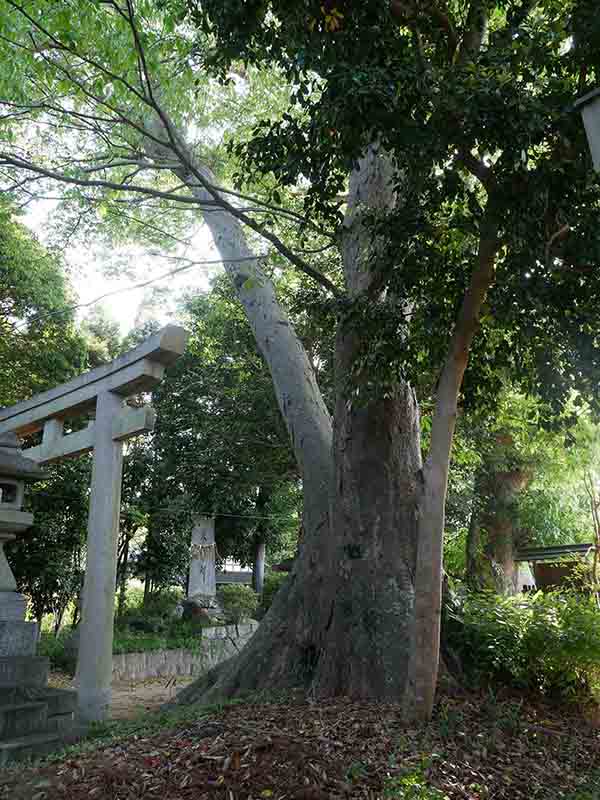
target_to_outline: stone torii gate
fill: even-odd
[[[0,437],[9,432],[23,436],[42,430],[42,443],[23,452],[42,465],[93,450],[93,462],[88,527],[86,568],[84,584],[77,671],[79,713],[82,721],[102,720],[108,715],[111,697],[113,622],[123,453],[123,441],[153,428],[155,416],[152,407],[129,408],[124,401],[133,395],[150,390],[160,382],[167,366],[175,361],[184,351],[188,333],[178,326],[167,326],[135,348],[108,364],[100,366],[57,387],[10,407],[0,409]],[[63,434],[64,420],[83,415],[96,417],[81,431]]]

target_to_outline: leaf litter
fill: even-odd
[[[338,699],[311,703],[298,697],[281,702],[252,702],[226,706],[208,716],[200,706],[198,721],[189,721],[147,736],[133,736],[60,761],[0,772],[0,800],[179,800],[334,800],[343,798],[444,800],[586,800],[600,796],[600,734],[573,708],[559,708],[539,703],[465,693],[440,697],[433,722],[420,730],[405,726],[396,705]]]

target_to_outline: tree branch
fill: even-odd
[[[276,249],[296,267],[323,286],[335,296],[340,295],[337,287],[325,276],[297,255],[263,224],[257,222],[242,211],[226,201],[212,182],[207,180],[202,170],[198,168],[193,157],[179,136],[169,116],[157,101],[139,32],[134,17],[134,11],[131,0],[127,0],[127,14],[118,9],[122,16],[126,18],[132,32],[135,47],[146,85],[147,97],[146,102],[155,110],[168,137],[171,149],[185,168],[189,172],[223,209],[274,245]],[[187,175],[182,174],[178,168],[173,171],[188,183]],[[158,137],[152,136],[156,141],[160,143]]]
[[[471,0],[461,44],[458,56],[458,63],[464,63],[477,57],[486,37],[488,28],[488,12],[489,0]]]
[[[479,315],[487,292],[493,280],[496,256],[500,245],[498,238],[498,224],[488,198],[488,205],[481,229],[477,261],[460,309],[438,385],[431,430],[431,442],[423,473],[423,495],[420,507],[415,609],[416,640],[412,668],[415,683],[416,713],[419,718],[429,719],[434,702],[438,668],[442,593],[443,541],[445,510],[449,463],[458,407],[458,397],[468,359],[470,346],[478,327]]]
[[[472,152],[462,149],[458,154],[458,160],[467,170],[470,173],[479,180],[484,187],[489,191],[493,181],[493,171],[491,167],[486,166],[484,162],[472,153]]]
[[[318,282],[334,295],[339,294],[336,286],[325,276],[286,246],[276,234],[241,210],[229,203],[197,167],[187,148],[176,133],[171,121],[157,101],[148,69],[140,37],[133,16],[133,8],[128,1],[127,12],[119,7],[118,12],[129,23],[145,84],[140,92],[121,76],[117,75],[95,59],[91,58],[71,45],[65,45],[36,20],[21,6],[13,0],[4,0],[13,8],[20,13],[39,31],[49,38],[55,51],[66,52],[97,70],[112,80],[117,80],[129,91],[157,114],[161,122],[161,132],[167,132],[168,142],[158,137],[149,129],[131,119],[124,110],[116,107],[105,98],[92,93],[84,82],[74,75],[69,67],[54,60],[50,61],[41,49],[37,48],[50,67],[60,71],[94,103],[110,110],[124,124],[132,127],[147,139],[153,140],[153,146],[163,154],[165,149],[172,150],[183,169],[178,168],[173,170],[190,187],[190,174],[212,198],[201,202],[195,197],[163,192],[131,184],[125,185],[110,181],[86,180],[44,168],[25,159],[19,159],[4,153],[4,163],[41,174],[49,178],[81,186],[90,186],[149,195],[191,204],[199,207],[214,206],[222,208],[271,243],[289,262]],[[68,110],[63,108],[62,113],[68,114]]]

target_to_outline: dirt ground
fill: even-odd
[[[131,719],[144,712],[156,709],[173,698],[179,690],[194,680],[190,677],[177,676],[179,677],[149,679],[139,682],[133,682],[127,681],[114,683],[112,687],[113,693],[113,699],[111,709],[111,718],[116,719]],[[65,688],[75,688],[73,680],[70,676],[59,673],[53,673],[50,677],[49,684],[54,687]]]

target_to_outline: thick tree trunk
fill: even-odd
[[[414,644],[414,580],[416,557],[421,461],[419,412],[414,390],[406,383],[388,389],[385,397],[362,396],[359,386],[347,381],[360,347],[360,332],[342,322],[337,337],[337,396],[334,433],[335,483],[332,492],[332,514],[329,581],[326,606],[329,610],[326,646],[319,660],[318,689],[325,694],[347,693],[353,696],[402,701],[406,694],[411,650]]]
[[[413,635],[414,581],[421,462],[419,413],[413,389],[405,383],[384,399],[349,400],[347,374],[356,354],[357,336],[351,328],[341,324],[337,339],[338,373],[334,454],[335,472],[331,482],[331,523],[328,529],[306,528],[293,571],[255,635],[233,663],[226,667],[215,684],[207,690],[203,681],[179,694],[177,702],[208,701],[254,689],[303,686],[317,696],[344,695],[402,701],[406,692]]]

